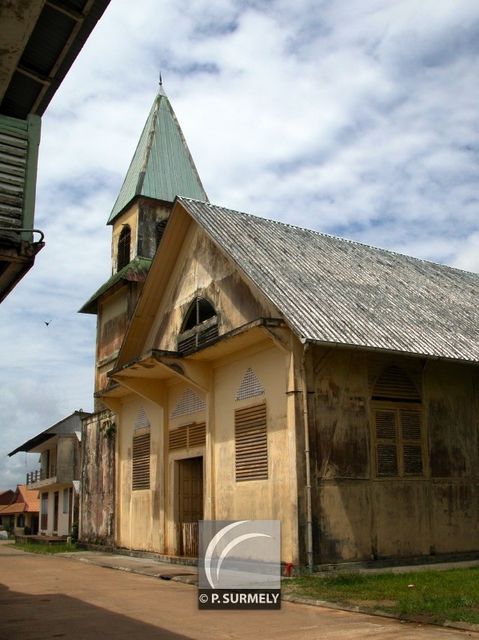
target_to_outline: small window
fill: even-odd
[[[139,434],[133,437],[132,448],[132,490],[149,489],[150,487],[150,432]]]
[[[267,432],[266,405],[262,404],[235,410],[235,473],[236,481],[261,480],[268,478],[268,453]]]
[[[48,493],[46,492],[41,494],[41,521],[40,528],[45,531],[48,527]]]
[[[162,238],[167,224],[167,220],[163,220],[156,223],[156,229],[155,227],[156,237],[156,246],[157,248]]]
[[[63,514],[67,514],[68,512],[69,496],[69,492],[68,488],[65,488],[63,491],[63,508],[62,510]]]
[[[117,264],[117,270],[120,271],[124,267],[130,262],[131,229],[129,225],[124,225],[121,231],[118,243]]]
[[[389,367],[381,373],[374,386],[372,396],[373,439],[375,452],[375,473],[377,477],[397,477],[424,476],[425,438],[423,434],[421,400],[418,390],[405,371],[397,367]]]
[[[24,514],[19,514],[17,517],[17,527],[19,528],[23,528],[25,525],[25,519]]]
[[[218,335],[218,321],[216,312],[212,304],[204,298],[197,297],[190,306],[183,322],[182,329],[178,339],[178,349],[183,355],[193,351],[197,348],[205,345],[214,340]]]

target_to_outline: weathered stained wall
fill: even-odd
[[[69,483],[80,478],[80,444],[76,435],[69,436],[62,436],[58,439],[57,450],[57,472],[56,474],[58,482],[63,483]]]
[[[208,298],[218,313],[218,330],[220,335],[262,317],[278,317],[278,312],[265,298],[246,283],[232,263],[216,247],[204,232],[195,223],[191,227],[181,248],[168,287],[162,300],[158,302],[158,311],[155,322],[146,341],[144,351],[154,348],[176,351],[177,347],[177,339],[185,316],[194,298],[198,296]]]
[[[116,544],[121,547],[164,552],[164,493],[165,479],[163,410],[160,405],[165,402],[163,392],[159,383],[157,402],[153,402],[132,394],[122,399],[122,407],[117,419],[118,423],[117,445],[118,465],[117,476],[118,480],[116,538]],[[146,416],[150,431],[150,489],[132,490],[132,444],[134,435],[139,423],[138,416]],[[142,417],[140,425],[144,425],[146,419]]]
[[[430,362],[404,357],[374,356],[365,352],[318,348],[312,350],[309,383],[315,397],[311,433],[314,486],[313,491],[315,555],[317,562],[364,559],[389,556],[409,556],[435,553],[479,550],[478,530],[479,526],[479,477],[477,469],[479,413],[478,402],[479,375],[476,367],[437,361]],[[405,369],[422,393],[422,409],[425,426],[425,445],[428,462],[423,477],[377,478],[371,460],[371,397],[372,383],[381,370],[392,363]]]
[[[115,220],[112,232],[112,244],[111,248],[112,268],[112,272],[116,274],[117,268],[118,244],[120,235],[124,225],[129,225],[131,233],[130,260],[133,260],[137,256],[149,258],[153,258],[155,254],[157,246],[157,240],[156,223],[167,219],[171,210],[171,205],[160,203],[152,199],[144,198],[139,198]]]
[[[115,417],[112,412],[105,410],[82,421],[82,448],[81,489],[79,535],[80,539],[85,542],[107,544],[112,544],[114,540],[115,494],[115,448],[116,426]]]
[[[298,564],[297,490],[295,425],[288,413],[288,395],[289,358],[283,351],[268,344],[244,351],[241,356],[221,364],[215,368],[214,405],[212,412],[214,416],[214,443],[211,464],[214,476],[215,518],[222,520],[249,519],[277,519],[281,521],[282,560]],[[235,410],[266,403],[268,463],[268,479],[235,481],[235,433],[234,420]],[[264,395],[236,401],[237,391],[248,368],[252,369],[263,387]]]

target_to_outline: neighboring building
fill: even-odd
[[[15,494],[15,492],[9,489],[9,490],[0,491],[0,527],[6,528],[5,527],[9,528],[10,522],[10,517],[6,515],[4,520],[2,517],[1,511],[4,507],[10,504]]]
[[[33,535],[38,533],[39,519],[39,506],[38,491],[30,488],[25,485],[17,485],[16,491],[12,492],[12,496],[10,502],[7,506],[0,506],[0,523],[3,528],[17,535]]]
[[[78,523],[79,486],[81,464],[80,457],[81,424],[83,419],[87,418],[91,414],[81,411],[75,411],[74,413],[24,443],[7,455],[12,456],[19,452],[40,453],[40,468],[27,474],[27,489],[38,491],[40,498],[40,514],[39,531],[40,535],[59,536],[66,536],[70,534],[74,523]]]
[[[32,266],[36,255],[44,247],[43,232],[34,229],[34,215],[38,149],[40,138],[41,117],[94,27],[108,5],[110,0],[26,0],[13,0],[8,2],[0,2],[0,22],[2,26],[0,38],[1,55],[0,62],[0,142],[2,151],[0,161],[0,302],[6,296]]]
[[[97,344],[95,378],[95,391],[104,388],[107,383],[107,373],[113,369],[128,323],[136,304],[177,194],[205,199],[207,198],[178,122],[168,99],[160,85],[123,184],[108,221],[112,228],[112,275],[82,307],[81,312],[97,314]],[[84,541],[111,543],[114,539],[115,415],[107,410],[101,399],[96,399],[96,413],[85,421],[83,436],[83,483],[80,534]]]
[[[198,519],[279,519],[282,524],[282,559],[295,565],[479,551],[479,486],[477,482],[479,358],[479,276],[304,229],[240,213],[186,197],[177,197],[173,206],[153,188],[177,177],[175,166],[136,160],[140,150],[158,148],[167,126],[154,131],[155,144],[148,145],[148,122],[113,213],[113,278],[82,309],[98,313],[96,399],[101,410],[83,463],[83,483],[92,478],[110,497],[110,539],[116,546],[175,555],[195,555],[191,539]],[[99,473],[95,434],[109,432],[109,447],[115,447],[115,463]],[[141,259],[148,258],[148,266],[133,283],[125,274],[137,274]],[[81,524],[89,539],[95,539],[95,521]],[[150,126],[161,109],[162,96],[149,117]],[[99,501],[83,497],[87,513]],[[131,188],[148,183],[149,194]],[[161,240],[154,256],[155,239]]]

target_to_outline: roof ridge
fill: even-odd
[[[188,197],[182,196],[178,196],[178,200],[186,200],[208,206],[210,208],[216,208],[228,212],[270,223],[281,226],[308,232],[325,238],[335,240],[356,246],[363,247],[382,253],[412,260],[419,262],[462,273],[466,273],[479,278],[479,273],[427,259],[414,256],[390,249],[380,247],[353,239],[347,238],[302,226],[265,217],[229,208],[214,204],[208,201],[203,201]]]

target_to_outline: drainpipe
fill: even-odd
[[[306,491],[307,532],[307,561],[309,573],[313,573],[313,544],[312,511],[311,467],[310,462],[309,425],[308,402],[308,397],[306,371],[306,355],[310,345],[307,342],[304,346],[301,365],[301,382],[303,398],[303,414],[304,436],[305,448],[304,452],[305,456],[306,483],[305,487]]]

